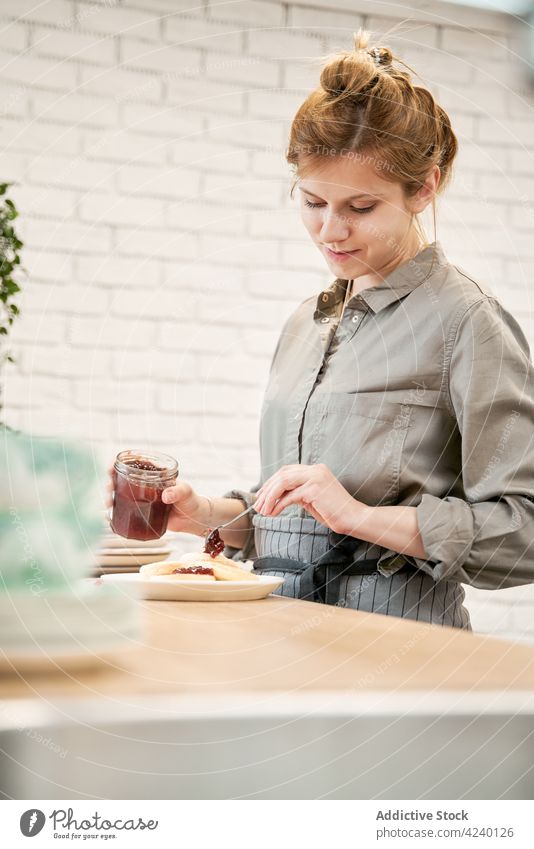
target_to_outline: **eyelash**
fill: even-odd
[[[350,207],[352,211],[362,214],[369,213],[376,207],[376,203],[371,206],[366,208],[362,208],[358,209],[359,208]],[[321,203],[313,203],[305,199],[305,204],[307,207],[314,208],[321,206]]]

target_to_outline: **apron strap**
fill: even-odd
[[[306,599],[314,602],[316,591],[314,574],[315,570],[314,564],[287,558],[279,558],[271,556],[263,556],[255,559],[253,567],[255,572],[286,573],[290,572],[300,576],[299,589],[298,598]]]
[[[300,576],[298,598],[310,600],[324,600],[324,593],[329,584],[339,584],[340,578],[345,575],[350,576],[372,574],[377,571],[377,559],[369,559],[347,564],[338,562],[332,563],[325,562],[324,558],[320,559],[317,564],[286,558],[281,558],[270,556],[260,556],[254,562],[254,572],[294,573]],[[330,580],[326,579],[329,572],[331,576]],[[322,598],[317,598],[319,594]]]

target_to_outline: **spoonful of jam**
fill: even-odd
[[[225,545],[219,534],[219,527],[209,531],[205,541],[204,552],[209,554],[213,558],[221,554],[224,549]]]
[[[214,558],[223,552],[225,545],[224,541],[220,538],[219,530],[231,525],[235,521],[253,510],[253,504],[251,506],[227,522],[209,530],[205,540],[204,553],[208,553],[213,558]]]

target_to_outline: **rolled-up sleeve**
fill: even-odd
[[[449,402],[456,417],[461,438],[462,482],[465,498],[450,496],[440,498],[425,492],[416,508],[419,529],[428,560],[409,557],[418,567],[435,578],[457,580],[479,588],[494,589],[523,585],[534,581],[534,370],[530,357],[529,345],[517,321],[495,298],[487,297],[469,306],[459,320],[452,340],[448,380]]]

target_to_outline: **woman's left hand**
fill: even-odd
[[[360,502],[356,501],[337,479],[324,463],[310,465],[287,465],[282,467],[265,482],[258,492],[253,508],[263,515],[275,517],[290,504],[299,504],[318,521],[338,533],[349,534],[352,527],[356,525],[356,516],[359,508],[365,506]]]

